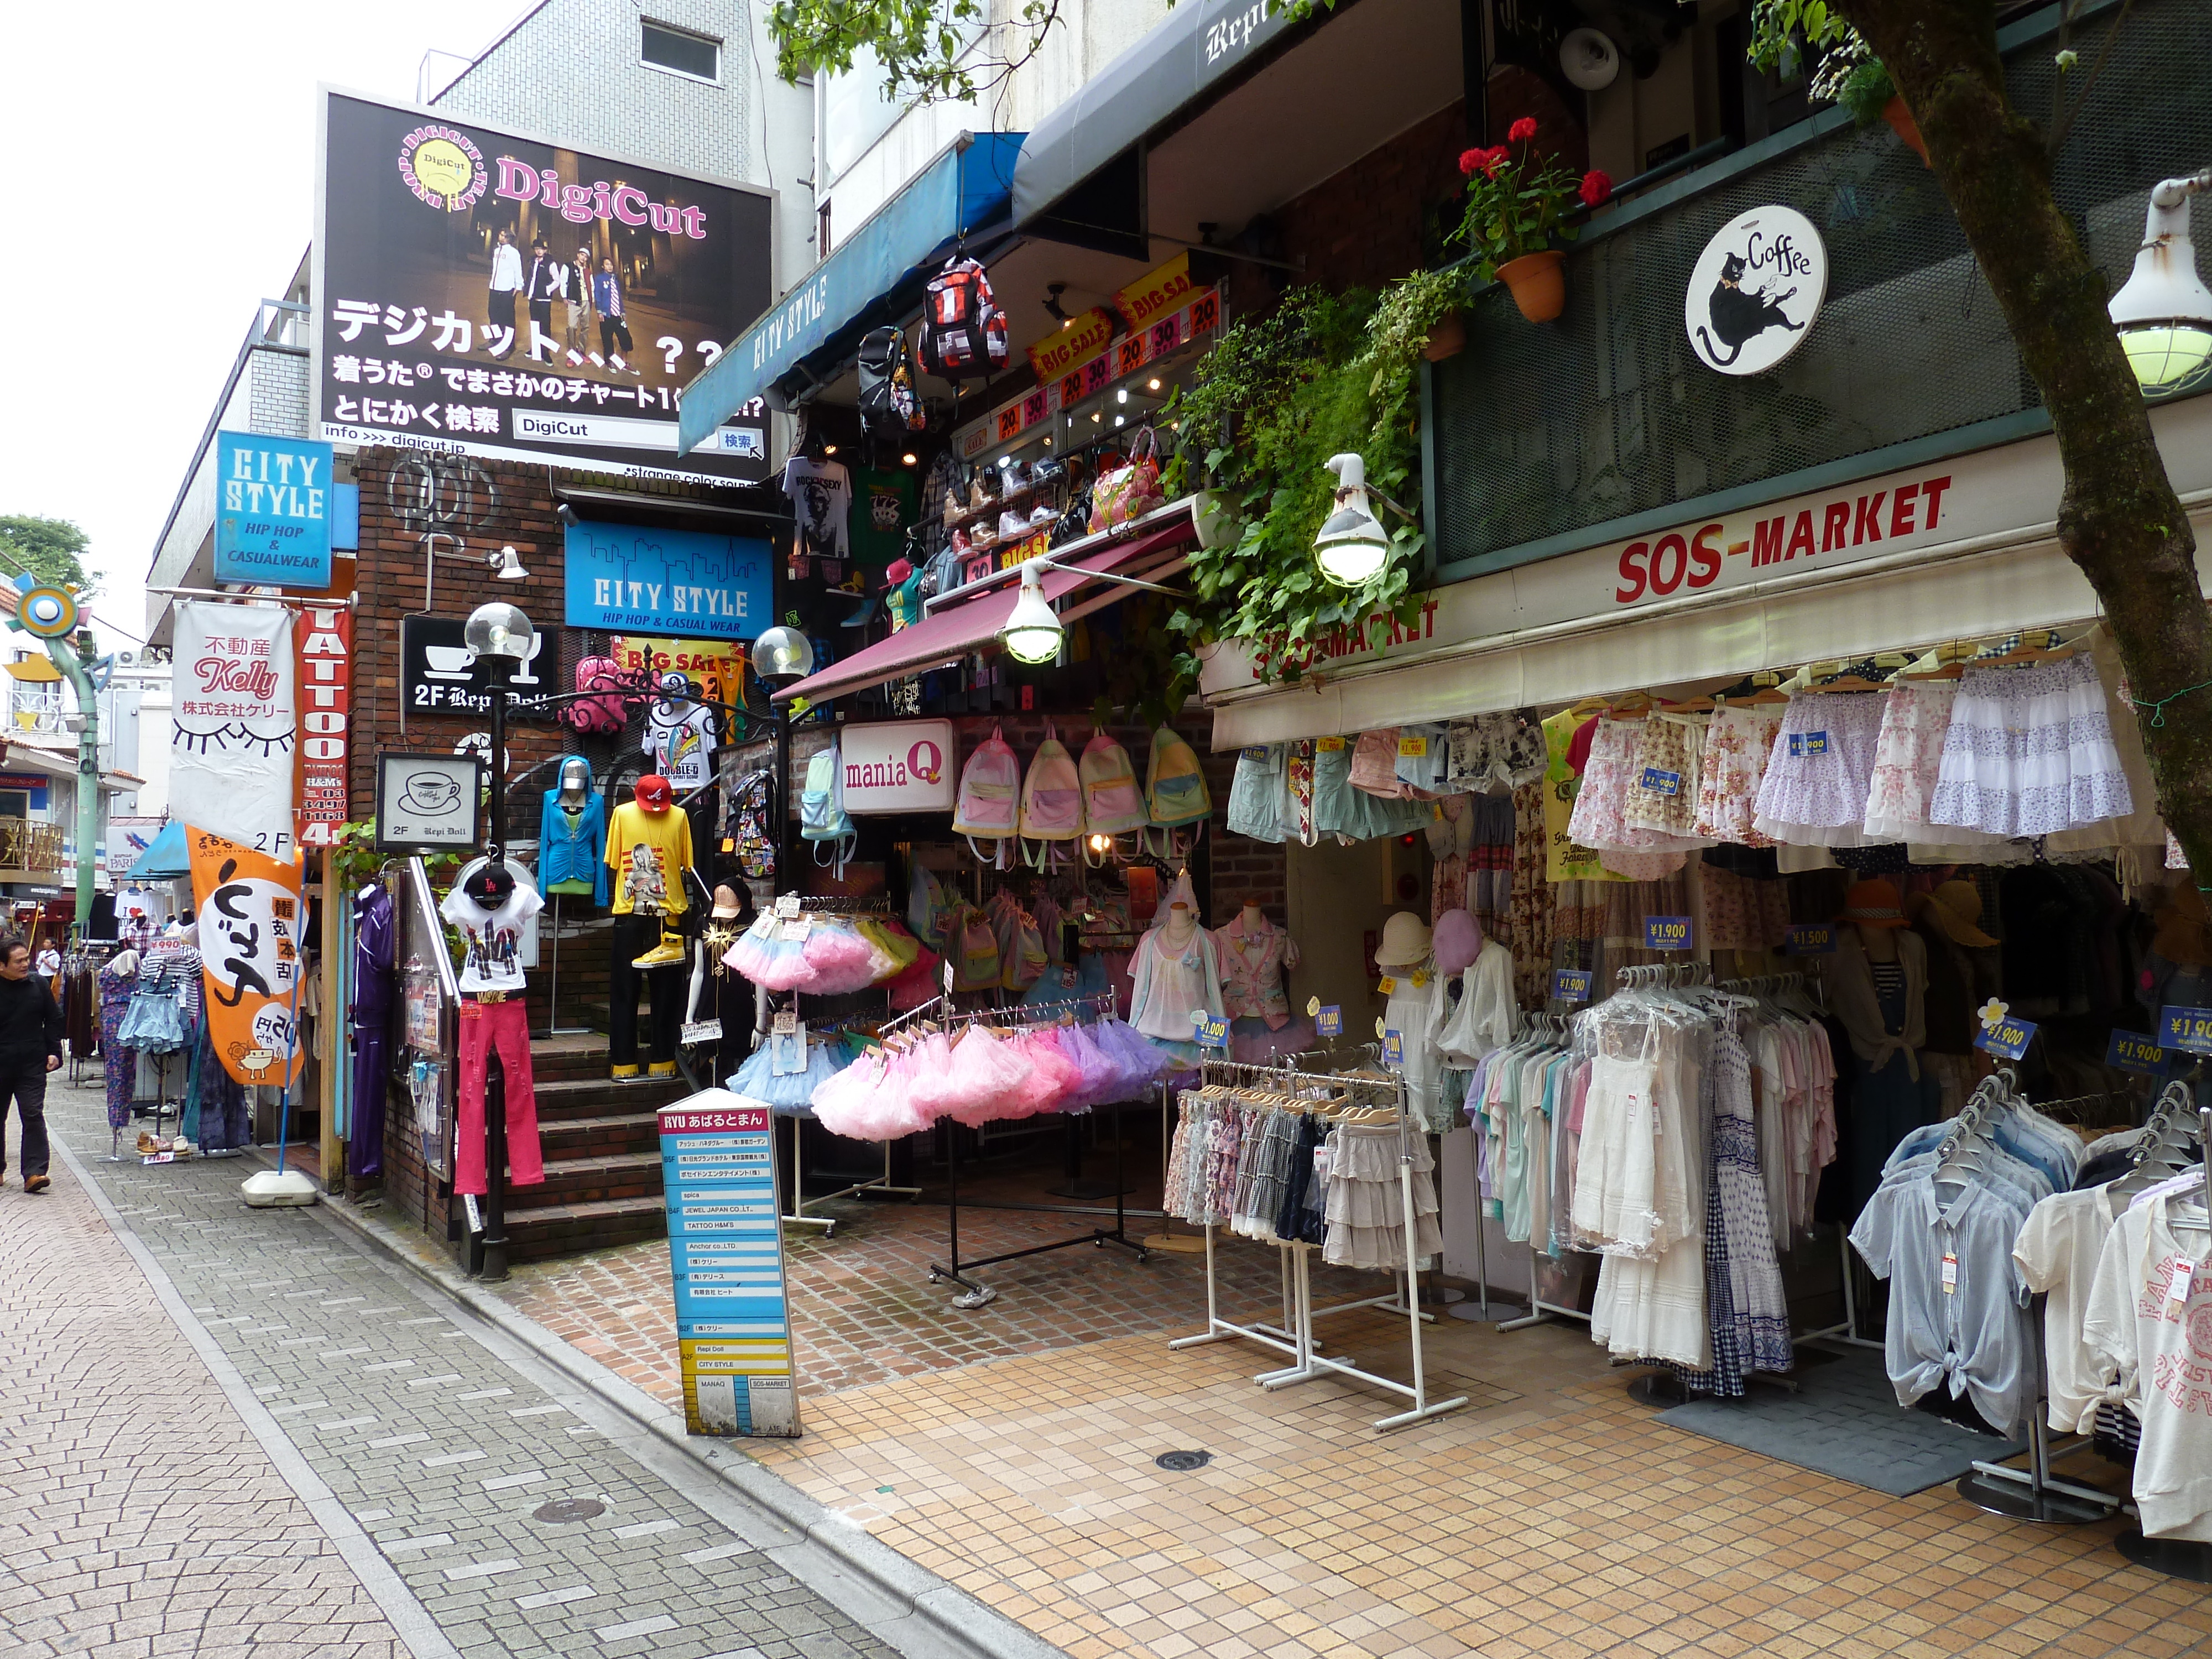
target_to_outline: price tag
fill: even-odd
[[[2196,1264],[2187,1259],[2175,1259],[2171,1268],[2166,1297],[2168,1316],[2177,1315],[2186,1306],[2190,1297]]]
[[[1376,1020],[1374,1028],[1376,1036],[1378,1040],[1382,1039],[1385,1034],[1385,1023],[1382,1017],[1378,1016]]]
[[[2111,1033],[2105,1063],[2115,1068],[2140,1074],[2156,1075],[2164,1073],[2170,1057],[2168,1050],[2158,1045],[2151,1036],[2117,1029]]]
[[[1318,1016],[1322,1006],[1319,1002],[1317,996],[1310,996],[1304,1010],[1309,1018]]]
[[[1974,1047],[2003,1059],[2018,1060],[2023,1056],[2038,1028],[2035,1024],[2008,1015],[1991,1026],[1984,1025],[1974,1040]]]
[[[1341,752],[1345,750],[1346,740],[1341,736],[1326,736],[1316,739],[1316,751],[1328,753]]]
[[[947,956],[942,962],[942,980],[945,994],[949,996],[953,993],[955,980],[955,967],[951,957]]]
[[[1428,740],[1425,735],[1401,735],[1398,744],[1398,754],[1406,757],[1425,757],[1428,751]]]
[[[1835,926],[1831,923],[1816,924],[1792,924],[1788,927],[1784,953],[1796,955],[1832,954],[1837,948]]]
[[[158,1153],[142,1157],[142,1165],[148,1165],[168,1164],[175,1161],[175,1154],[172,1152],[163,1152]]]
[[[1240,758],[1259,764],[1265,764],[1271,756],[1268,745],[1247,745],[1239,750]]]
[[[801,907],[799,896],[794,895],[780,896],[775,902],[775,915],[780,919],[792,919],[799,915]]]
[[[680,1028],[680,1046],[690,1047],[703,1042],[719,1042],[722,1036],[721,1022],[718,1019],[687,1023]]]
[[[787,1011],[775,1013],[773,1017],[771,1030],[775,1036],[787,1036],[795,1034],[798,1029],[798,1018],[795,1012]]]
[[[1686,916],[1648,915],[1644,919],[1644,949],[1667,951],[1686,951],[1692,948],[1692,920]]]
[[[1799,758],[1825,755],[1829,751],[1828,733],[1825,731],[1789,733],[1787,752],[1790,757]]]
[[[1196,1041],[1200,1047],[1223,1049],[1228,1047],[1229,1021],[1224,1018],[1213,1018],[1201,1010],[1193,1012]]]
[[[1322,1036],[1332,1038],[1340,1036],[1343,1029],[1342,1008],[1338,1005],[1319,1005],[1316,999],[1310,1005],[1318,1033]]]
[[[1401,1032],[1391,1028],[1382,1033],[1382,1051],[1385,1062],[1392,1066],[1401,1066],[1404,1062],[1404,1042]]]
[[[1379,980],[1377,987],[1378,993],[1387,997],[1395,994],[1397,989],[1397,981],[1394,976],[1385,975]]]
[[[1940,1272],[1942,1291],[1947,1295],[1955,1294],[1959,1278],[1959,1259],[1954,1252],[1946,1252],[1942,1257]]]
[[[464,1198],[468,1231],[471,1234],[482,1234],[484,1229],[478,1198],[475,1194],[464,1194]]]
[[[801,918],[781,921],[779,925],[779,937],[783,942],[803,943],[810,934],[811,924],[808,919]]]
[[[1315,1179],[1325,1186],[1329,1177],[1333,1159],[1330,1149],[1326,1145],[1315,1148],[1314,1156]]]
[[[2168,1006],[2162,1008],[2157,1037],[2161,1046],[2197,1054],[2212,1054],[2212,1010]]]
[[[1588,1001],[1591,994],[1593,981],[1593,970],[1563,969],[1555,970],[1553,976],[1553,995],[1555,999],[1572,1004]]]
[[[1648,767],[1644,769],[1639,781],[1639,787],[1645,792],[1668,797],[1679,795],[1682,780],[1680,773],[1655,767]]]

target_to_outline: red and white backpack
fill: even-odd
[[[931,282],[926,297],[919,352],[925,370],[943,379],[955,380],[990,375],[1006,368],[1009,355],[1006,318],[996,305],[988,276],[981,263],[956,255]]]
[[[590,694],[570,704],[562,717],[579,732],[608,735],[620,734],[626,723],[623,693],[628,684],[616,659],[605,656],[586,656],[578,662],[574,674],[574,690]]]

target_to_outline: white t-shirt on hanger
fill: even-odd
[[[526,982],[521,964],[523,930],[544,907],[544,900],[533,886],[519,880],[514,890],[496,911],[487,911],[458,886],[441,904],[441,915],[461,932],[466,951],[458,988],[462,993],[523,991]]]
[[[684,702],[655,701],[649,714],[645,750],[654,763],[655,770],[679,791],[696,788],[712,781],[711,756],[717,744],[716,710]]]

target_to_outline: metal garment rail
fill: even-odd
[[[1419,1310],[1417,1219],[1413,1193],[1413,1160],[1407,1134],[1409,1109],[1403,1079],[1352,1079],[1338,1073],[1306,1073],[1286,1067],[1255,1067],[1210,1060],[1202,1062],[1202,1081],[1230,1082],[1231,1073],[1261,1071],[1275,1079],[1341,1088],[1388,1089],[1395,1105],[1400,1140],[1399,1179],[1406,1259],[1401,1284],[1395,1269],[1389,1293],[1316,1310],[1313,1304],[1310,1268],[1316,1246],[1299,1241],[1276,1241],[1282,1280],[1283,1323],[1279,1326],[1231,1322],[1220,1316],[1215,1224],[1205,1224],[1207,1325],[1203,1334],[1170,1340],[1170,1350],[1178,1351],[1230,1340],[1249,1340],[1291,1358],[1291,1366],[1256,1375],[1254,1381],[1267,1392],[1330,1376],[1369,1384],[1411,1400],[1412,1409],[1375,1420],[1377,1431],[1386,1431],[1460,1408],[1470,1402],[1465,1395],[1435,1402],[1428,1398],[1422,1328],[1435,1316]],[[1317,1319],[1364,1307],[1407,1314],[1411,1337],[1413,1381],[1409,1384],[1320,1352],[1313,1326]]]

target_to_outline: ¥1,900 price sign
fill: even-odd
[[[1683,916],[1648,915],[1644,919],[1644,949],[1655,951],[1689,951],[1692,946],[1691,917]]]
[[[2201,1055],[2212,1054],[2212,1009],[2171,1006],[2161,1008],[2157,1040],[2161,1046]]]
[[[775,1173],[771,1113],[721,1089],[710,1089],[659,1112],[659,1129],[686,1427],[693,1434],[790,1437],[799,1434]]]

